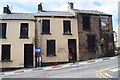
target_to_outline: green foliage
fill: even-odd
[[[98,40],[99,45],[104,45],[104,40],[102,39],[100,40]]]
[[[32,43],[36,44],[34,43],[38,41],[38,38],[36,37],[34,37]]]

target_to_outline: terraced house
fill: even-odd
[[[74,9],[74,4],[69,2],[68,7],[68,12],[60,11],[47,11],[42,8],[42,4],[39,4],[37,13],[13,13],[9,10],[9,6],[5,7],[4,8],[4,14],[0,15],[0,35],[1,37],[0,42],[1,40],[0,47],[0,60],[1,68],[11,68],[30,67],[34,67],[36,66],[37,58],[35,52],[35,48],[41,48],[41,53],[42,61],[43,63],[64,62],[85,60],[106,56],[110,56],[114,55],[114,50],[113,35],[112,30],[113,32],[112,25],[112,15],[106,14],[102,12],[94,10],[82,10]]]
[[[99,57],[109,56],[113,56],[114,54],[114,39],[113,34],[112,19],[112,15],[108,14],[95,10],[84,10],[74,9],[74,5],[73,3],[69,3],[69,12],[73,14],[73,15],[77,17],[78,29],[79,46],[79,53],[80,57],[79,55],[80,60],[86,60]]]
[[[38,7],[38,12],[34,14],[35,18],[37,21],[37,27],[40,31],[39,30],[40,44],[42,46],[40,46],[42,50],[42,61],[45,62],[68,62],[70,60],[71,62],[71,60],[75,61],[79,60],[78,47],[78,37],[77,24],[77,20],[71,13],[62,11],[46,11],[42,9],[42,4],[39,4]]]
[[[35,35],[35,25],[34,21],[31,20],[35,18],[34,17],[31,13],[13,13],[9,10],[9,6],[5,7],[4,8],[3,14],[0,15],[0,68],[11,68],[26,67],[30,66],[33,67],[34,65],[34,48],[33,39]]]

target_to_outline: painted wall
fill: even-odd
[[[11,67],[24,67],[23,63],[24,65],[24,44],[33,44],[33,39],[35,34],[34,30],[35,32],[35,23],[33,21],[25,20],[1,20],[0,23],[7,23],[7,27],[6,34],[7,39],[0,39],[0,61],[1,59],[1,48],[2,44],[11,44],[11,62],[0,62],[0,67],[4,67],[2,68],[8,67],[6,68]],[[25,39],[21,38],[20,40],[19,36],[20,38],[20,23],[29,23],[29,28],[28,35],[29,39]],[[35,59],[34,60],[35,62]]]
[[[77,60],[79,60],[78,47],[79,43],[78,45],[78,34],[77,23],[77,19],[75,18],[57,18],[53,17],[47,18],[41,17],[37,17],[38,22],[37,24],[40,29],[39,28],[40,32],[39,31],[40,35],[40,41],[42,53],[42,62],[64,62],[69,61],[68,56],[69,55],[68,48],[68,39],[76,39],[77,46],[76,44],[77,52]],[[47,48],[47,47],[46,41],[48,40],[56,40],[56,55],[58,56],[49,56],[51,57],[46,56]],[[41,36],[41,34],[42,30],[41,32],[42,28],[42,22],[40,22],[38,21],[43,19],[47,19],[50,20],[50,31],[51,35],[42,34]],[[70,20],[71,22],[71,31],[72,35],[63,35],[63,20]]]

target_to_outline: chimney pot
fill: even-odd
[[[42,3],[41,3],[39,4],[38,5],[38,11],[42,11]]]
[[[67,4],[69,4],[69,8],[72,9],[74,9],[74,5],[71,1],[70,3]]]
[[[11,10],[10,12],[9,7],[7,4],[7,7],[3,7],[3,13],[10,14],[11,14]]]

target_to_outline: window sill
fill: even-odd
[[[46,55],[46,57],[54,57],[58,55],[56,55]]]
[[[19,37],[19,39],[29,39],[29,37]]]
[[[14,62],[11,60],[7,60],[5,61],[0,61],[1,62]]]
[[[41,33],[41,35],[51,35],[51,33]]]
[[[72,33],[63,33],[63,35],[72,35]]]

